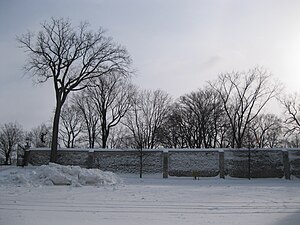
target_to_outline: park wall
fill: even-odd
[[[143,150],[143,173],[148,174],[163,174],[164,179],[170,176],[217,177],[225,178],[227,176],[241,178],[283,178],[290,179],[291,176],[300,178],[300,149],[251,149],[250,151],[246,149],[160,149],[156,150]],[[136,150],[96,149],[59,149],[57,163],[64,165],[76,165],[87,168],[98,168],[105,171],[110,171],[118,173],[129,173],[138,174],[140,170],[140,152]],[[25,160],[27,164],[36,165],[48,164],[50,157],[50,149],[45,148],[27,149],[25,156]]]

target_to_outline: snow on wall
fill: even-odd
[[[204,177],[217,176],[219,173],[219,152],[214,150],[198,151],[191,151],[187,150],[183,151],[178,151],[169,151],[169,175],[174,176],[190,176],[194,175]]]
[[[95,167],[100,169],[114,172],[125,173],[139,173],[140,167],[140,155],[139,151],[95,151],[94,156],[94,163]],[[145,151],[143,154],[143,173],[162,173],[162,162],[161,151]]]
[[[274,177],[275,179],[276,177],[280,178],[284,176],[283,167],[283,163],[282,150],[271,150],[266,149],[262,150],[251,150],[250,155],[250,174],[252,178]],[[225,174],[232,177],[249,178],[249,151],[246,149],[242,150],[238,150],[232,149],[234,150],[228,150],[224,151]]]
[[[88,167],[88,154],[90,154],[86,151],[72,151],[68,150],[70,151],[58,151],[57,159],[57,163],[63,165],[75,165],[85,168],[83,167]]]
[[[233,177],[248,178],[249,174],[249,151],[245,149],[168,149],[159,149],[155,150],[143,150],[143,173],[162,173],[174,176],[193,176],[195,175],[203,177],[219,176],[227,175]],[[57,163],[64,165],[78,165],[82,167],[93,168],[97,168],[105,171],[109,171],[121,173],[139,173],[140,167],[139,150],[97,149],[64,149],[58,151],[58,159]],[[300,149],[287,150],[283,149],[252,149],[250,156],[250,174],[252,178],[260,178],[267,177],[280,178],[285,177],[289,179],[290,175],[300,177]],[[49,164],[50,153],[50,149],[30,149],[28,156],[28,163],[35,165]]]

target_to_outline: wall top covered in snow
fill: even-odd
[[[246,178],[250,177],[254,178],[275,177],[281,178],[284,177],[288,179],[292,175],[300,178],[300,149],[250,149],[212,149],[161,149],[153,149],[143,150],[142,153],[137,149],[59,149],[57,163],[64,165],[76,165],[85,168],[97,168],[103,170],[121,173],[139,173],[141,164],[140,161],[142,156],[143,166],[143,172],[148,173],[163,173],[165,178],[166,175],[177,176],[208,176],[218,176],[223,177],[228,176]],[[41,165],[49,163],[50,155],[50,148],[36,148],[27,150],[26,158],[26,162],[32,165]]]
[[[179,152],[183,151],[185,152],[214,151],[218,152],[231,151],[249,151],[249,149],[247,148],[234,149],[232,148],[187,148],[171,149],[159,148],[157,149],[142,149],[142,151],[149,152]],[[92,149],[90,148],[59,148],[58,151],[72,151],[93,152],[97,151],[112,152],[127,152],[134,151],[136,152],[141,150],[139,149],[115,149],[105,148],[107,149],[97,148]],[[262,151],[300,151],[300,148],[252,148],[251,151],[261,150]],[[50,151],[50,148],[31,148],[26,151]]]

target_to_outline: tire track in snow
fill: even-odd
[[[71,212],[76,213],[80,212],[85,213],[144,213],[148,214],[155,213],[164,213],[171,214],[175,213],[194,214],[254,214],[261,213],[259,214],[268,213],[293,213],[300,210],[300,204],[293,202],[276,203],[272,202],[265,203],[259,202],[260,203],[242,202],[232,202],[224,204],[224,202],[204,203],[197,203],[199,204],[191,203],[165,204],[158,202],[148,202],[138,201],[132,202],[124,201],[117,203],[92,203],[94,204],[75,202],[52,202],[32,201],[28,202],[4,200],[0,202],[0,210],[13,210],[36,211],[62,212]]]

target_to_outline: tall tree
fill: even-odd
[[[55,91],[56,103],[53,124],[51,155],[50,161],[55,162],[57,158],[58,137],[60,116],[62,108],[70,92],[81,90],[87,87],[94,78],[116,72],[123,74],[128,74],[131,60],[125,48],[114,43],[111,38],[104,35],[104,31],[101,27],[96,33],[88,30],[88,23],[82,23],[77,27],[73,27],[70,21],[65,19],[52,19],[48,22],[43,23],[41,31],[36,35],[30,32],[17,39],[28,55],[28,60],[25,67],[32,75],[36,82],[43,83],[52,78]]]
[[[231,147],[241,148],[244,144],[244,139],[246,135],[246,131],[250,125],[251,122],[255,119],[270,100],[275,97],[279,89],[278,85],[274,85],[271,80],[271,74],[265,70],[260,68],[255,68],[245,72],[236,72],[221,74],[216,82],[211,82],[210,84],[219,94],[223,104],[225,111],[230,123],[232,136]]]
[[[100,119],[96,109],[95,105],[91,100],[88,89],[85,89],[80,93],[73,96],[72,101],[74,105],[79,111],[81,115],[82,123],[83,127],[82,132],[84,133],[85,139],[87,139],[89,148],[94,148],[95,146],[96,140],[98,136],[101,132],[99,123]]]
[[[163,125],[161,129],[159,129],[159,135],[158,133],[159,142],[166,148],[182,148],[187,147],[186,142],[186,133],[187,129],[185,129],[186,127],[186,121],[183,115],[183,110],[179,103],[175,101],[175,103],[171,105],[169,112],[167,114],[167,118]]]
[[[11,159],[11,155],[13,151],[13,150],[17,150],[17,145],[21,143],[23,139],[23,131],[20,125],[16,123],[6,123],[0,127],[0,151],[4,154],[5,158],[5,163],[6,165],[9,164],[9,160]]]
[[[184,96],[181,96],[180,100],[180,104],[184,111],[188,111],[190,117],[194,118],[191,125],[195,127],[194,147],[199,148],[203,147],[206,148],[215,148],[219,141],[219,129],[224,125],[221,124],[224,113],[222,103],[218,94],[213,88],[207,87],[208,88],[201,89],[196,92],[193,92]]]
[[[117,73],[113,73],[108,76],[99,77],[95,79],[91,87],[88,88],[88,96],[90,97],[90,101],[94,104],[100,120],[101,132],[101,148],[107,148],[107,143],[111,129],[120,123],[120,122],[127,112],[131,104],[131,100],[132,100],[135,89],[132,84],[129,83],[128,77],[125,77],[121,74]]]
[[[151,149],[159,146],[159,131],[162,127],[167,118],[167,114],[170,109],[171,99],[168,94],[160,90],[155,91],[143,91],[137,92],[135,96],[132,101],[132,107],[126,115],[126,120],[125,118],[124,124],[129,130],[131,134],[133,141],[134,147],[139,150],[140,162],[140,177],[142,177],[143,167],[143,148]]]
[[[134,137],[138,148],[144,148],[151,149],[156,147],[160,144],[158,141],[158,137],[159,131],[162,127],[167,118],[168,113],[171,108],[171,100],[170,96],[166,93],[160,90],[152,91],[148,91],[144,90],[137,93],[133,101],[133,107],[126,116],[125,124],[129,129]]]

